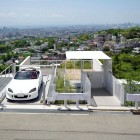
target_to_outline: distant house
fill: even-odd
[[[98,34],[94,34],[94,35],[95,40],[98,36]]]
[[[83,49],[82,48],[78,48],[77,51],[83,51]]]
[[[21,53],[22,52],[23,53],[28,52],[28,48],[17,48],[15,49],[11,52],[16,53]]]
[[[74,43],[76,43],[77,42],[77,38],[75,37],[70,40]]]
[[[63,52],[68,51],[67,47],[62,47],[62,50]]]
[[[0,53],[0,57],[1,56],[7,55],[7,53]]]
[[[63,39],[64,43],[69,43],[69,39]]]
[[[140,48],[136,47],[137,48],[134,48],[132,52],[135,53],[139,54],[140,52]]]
[[[123,36],[120,37],[121,42],[125,42],[126,40],[127,39]]]
[[[47,59],[48,57],[48,55],[45,55],[45,54],[41,56],[43,59]]]
[[[31,60],[41,60],[41,57],[37,56],[39,57],[31,57]]]
[[[83,51],[87,49],[88,48],[87,45],[83,44],[82,45],[81,44],[77,50],[78,51]]]
[[[20,51],[20,49],[18,48],[15,49],[11,52],[15,53],[19,53]]]
[[[24,60],[24,57],[23,56],[19,56],[18,59],[20,62]]]
[[[125,44],[126,43],[122,42],[118,44],[120,49],[121,49],[125,48]]]
[[[70,51],[74,51],[75,49],[75,47],[70,47],[69,49]]]
[[[46,48],[48,46],[48,42],[46,42],[40,45],[41,49]]]
[[[107,47],[113,49],[115,49],[116,43],[113,41],[106,41],[103,46],[104,48]]]
[[[112,36],[112,40],[115,41],[117,40],[117,37],[116,36]]]
[[[10,65],[14,63],[13,62],[12,60],[7,60],[9,61],[5,62],[6,65]]]
[[[60,59],[61,60],[65,60],[66,58],[66,54],[64,53],[59,53],[58,56]]]
[[[37,52],[41,52],[42,49],[46,48],[47,44],[43,44],[39,46],[28,46],[28,49],[32,49],[36,51]]]
[[[115,50],[110,50],[112,53],[119,54],[121,53],[121,50],[113,49]]]

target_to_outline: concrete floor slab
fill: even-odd
[[[110,95],[108,91],[104,88],[100,88],[98,89],[92,89],[91,91],[91,95],[97,106],[121,106],[119,102],[115,97]]]

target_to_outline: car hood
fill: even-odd
[[[34,88],[37,88],[38,90],[38,80],[37,79],[29,80],[17,80],[13,79],[10,83],[7,88],[11,88],[13,91],[13,93],[29,93],[30,90]]]

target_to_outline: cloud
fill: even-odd
[[[8,18],[12,17],[16,17],[18,15],[15,13],[11,12],[9,13],[0,13],[0,17],[5,18],[7,18],[10,17]]]
[[[24,14],[23,17],[28,18],[30,18],[32,16],[28,14]]]
[[[37,1],[41,2],[39,1],[51,2],[53,0],[22,0],[20,1],[31,2],[39,2]]]
[[[54,13],[50,15],[50,17],[55,18],[65,18],[65,16],[61,14],[58,14]]]

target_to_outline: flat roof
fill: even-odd
[[[108,59],[106,60],[110,59],[112,59],[103,52],[101,51],[67,51],[66,54],[66,59],[70,60],[73,59],[77,59],[75,60],[80,59]]]

